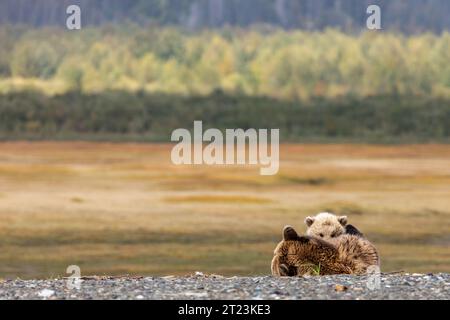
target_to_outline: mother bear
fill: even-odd
[[[308,236],[299,236],[295,230],[290,226],[286,226],[283,231],[283,240],[279,243],[275,249],[271,267],[273,276],[298,276],[310,274],[330,275],[331,274],[363,274],[369,272],[371,267],[375,267],[379,268],[380,262],[379,256],[375,247],[366,239],[358,235],[346,234],[340,236],[331,241],[326,241],[319,238]]]

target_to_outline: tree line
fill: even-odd
[[[396,95],[415,95],[450,96],[450,33],[435,35],[428,33],[412,36],[383,32],[366,32],[353,35],[329,28],[323,32],[307,31],[286,31],[277,27],[262,26],[243,29],[237,28],[226,28],[212,31],[190,32],[170,27],[143,27],[128,25],[88,28],[74,32],[56,28],[31,29],[24,27],[0,27],[0,92],[19,91],[23,89],[38,89],[50,94],[78,91],[85,93],[96,93],[106,90],[122,90],[185,95],[206,95],[218,90],[233,94],[243,94],[253,96],[267,96],[281,99],[300,100],[318,96],[331,98],[348,95],[362,96],[391,94]]]

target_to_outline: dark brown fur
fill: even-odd
[[[274,252],[274,256],[271,267],[273,276],[293,276],[309,274],[318,274],[322,275],[333,274],[361,274],[366,273],[368,267],[374,265],[379,265],[379,259],[378,254],[374,246],[367,240],[358,236],[345,234],[329,242],[323,240],[318,238],[307,236],[299,236],[292,227],[288,226],[283,229],[283,240],[277,246]]]

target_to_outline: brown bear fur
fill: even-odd
[[[358,236],[345,234],[337,238],[336,241],[325,241],[319,238],[308,236],[299,236],[295,230],[290,226],[286,226],[283,231],[283,240],[277,246],[274,252],[274,256],[271,264],[272,274],[276,276],[299,276],[309,274],[318,274],[322,275],[337,274],[364,274],[370,266],[379,266],[379,256],[374,246],[367,240]]]

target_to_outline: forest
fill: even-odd
[[[81,7],[84,26],[93,26],[108,24],[118,24],[130,22],[145,25],[151,24],[177,26],[193,30],[231,26],[247,27],[256,24],[269,24],[288,29],[321,30],[331,27],[349,31],[359,30],[365,28],[366,10],[369,5],[375,4],[381,7],[383,14],[383,29],[391,31],[400,31],[408,34],[427,32],[439,33],[450,28],[450,2],[446,0],[244,0],[79,0],[41,0],[37,1],[21,0],[2,0],[0,4],[0,24],[18,24],[41,27],[46,26],[65,26],[65,11],[68,5],[75,4]]]
[[[319,140],[402,141],[445,141],[449,138],[450,78],[450,43],[449,22],[450,2],[441,0],[369,1],[381,5],[383,12],[383,31],[370,31],[364,28],[368,1],[342,0],[250,0],[246,1],[196,0],[57,1],[45,0],[35,2],[6,0],[0,3],[0,138],[5,139],[83,139],[167,141],[172,130],[178,127],[191,127],[193,120],[203,119],[206,125],[222,128],[280,127],[282,138],[289,141]],[[65,28],[65,6],[77,2],[82,8],[83,28],[73,31]]]
[[[98,93],[105,90],[141,91],[183,95],[206,95],[218,90],[231,94],[241,94],[291,100],[307,99],[315,96],[331,98],[348,95],[363,97],[373,95],[428,95],[442,97],[450,97],[450,33],[435,35],[428,33],[410,36],[400,34],[379,32],[367,32],[351,35],[330,28],[323,32],[309,31],[285,31],[276,27],[228,28],[213,31],[189,32],[169,27],[142,28],[135,25],[91,28],[76,32],[55,28],[31,29],[20,27],[0,27],[0,93],[32,89],[52,94],[76,91],[87,93]]]

